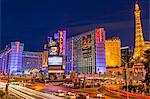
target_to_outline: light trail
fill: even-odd
[[[10,93],[11,92],[14,96],[18,96],[26,99],[64,99],[60,97],[59,97],[46,93],[39,92],[28,88],[16,85],[9,85],[8,89]],[[6,88],[4,87],[6,87],[6,83],[4,83],[0,82],[0,87]]]

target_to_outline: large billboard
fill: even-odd
[[[91,57],[91,35],[85,35],[87,36],[83,36],[82,39],[82,48],[83,58],[86,58]]]
[[[49,56],[48,59],[48,65],[51,66],[62,66],[62,56]]]

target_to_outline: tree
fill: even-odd
[[[0,97],[3,97],[5,94],[1,89],[0,92]]]

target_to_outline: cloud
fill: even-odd
[[[87,23],[85,24],[79,24],[68,27],[67,28],[68,31],[72,33],[78,33],[76,34],[81,33],[84,31],[89,31],[91,29],[95,29],[97,27],[104,27],[106,29],[112,30],[116,30],[121,31],[122,30],[123,31],[127,29],[131,29],[134,30],[134,20],[131,20],[127,21],[113,22],[102,23],[92,24]],[[147,30],[148,26],[146,25],[150,25],[149,23],[150,19],[144,19],[143,21],[142,19],[142,24]]]

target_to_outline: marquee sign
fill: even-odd
[[[62,55],[63,51],[63,31],[59,31],[59,55]]]

